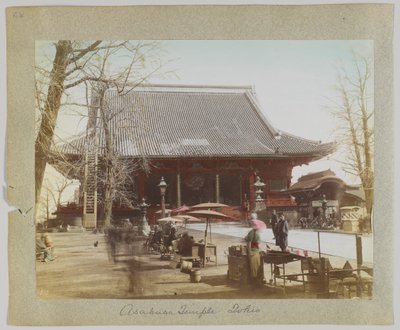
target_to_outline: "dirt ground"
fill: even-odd
[[[245,243],[239,238],[217,234],[212,235],[212,242],[217,245],[218,265],[210,263],[200,270],[202,280],[198,283],[191,283],[189,274],[183,273],[176,267],[178,259],[168,260],[161,260],[160,255],[155,253],[150,253],[143,249],[143,242],[119,246],[116,251],[117,258],[112,258],[109,247],[104,234],[94,234],[90,232],[81,232],[77,233],[66,232],[50,234],[55,246],[56,260],[49,262],[36,262],[37,285],[37,292],[40,298],[112,298],[116,299],[133,298],[137,299],[168,298],[212,299],[217,298],[221,299],[238,298],[257,299],[316,298],[317,293],[301,283],[292,281],[286,283],[286,289],[284,293],[282,280],[278,280],[277,287],[269,284],[270,275],[270,265],[264,264],[264,276],[267,284],[257,287],[227,279],[228,263],[228,247],[234,245],[240,245]],[[301,272],[300,262],[293,262],[286,265],[286,274]],[[333,267],[342,267],[347,260],[330,256],[329,259]],[[202,239],[204,232],[191,230],[190,234],[197,240]],[[354,297],[355,293],[342,291],[342,297]],[[355,267],[355,260],[350,260],[351,264]],[[364,299],[369,295],[363,294]],[[271,249],[277,249],[274,245]]]

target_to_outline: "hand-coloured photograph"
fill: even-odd
[[[231,307],[233,313],[251,312],[256,307],[240,303],[240,299],[323,299],[370,300],[374,298],[374,218],[374,41],[368,40],[35,40],[35,182],[36,294],[41,299],[235,299]],[[120,312],[129,315],[141,312],[132,305],[127,305]],[[190,313],[189,307],[183,303],[177,313]]]

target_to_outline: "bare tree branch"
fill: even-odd
[[[374,134],[373,127],[370,127],[370,120],[373,119],[373,111],[369,111],[373,100],[368,92],[368,88],[372,85],[370,80],[372,76],[370,62],[366,57],[357,57],[354,53],[354,64],[355,74],[351,75],[341,68],[338,80],[337,90],[340,97],[340,101],[333,100],[331,114],[337,119],[339,124],[337,129],[340,139],[347,147],[347,157],[345,161],[341,162],[345,172],[359,177],[366,197],[366,206],[368,214],[371,214],[373,199],[373,183],[374,179],[373,168],[373,148]]]

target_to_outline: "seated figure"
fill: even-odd
[[[41,260],[45,262],[52,261],[55,259],[53,253],[54,244],[47,233],[43,234],[42,233],[41,239],[36,239],[36,253],[41,256]]]
[[[191,256],[192,254],[192,248],[194,241],[193,237],[188,235],[188,233],[184,233],[180,239],[178,245],[178,249],[179,253],[183,256]]]

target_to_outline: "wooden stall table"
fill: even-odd
[[[195,257],[200,257],[202,261],[203,266],[207,262],[214,262],[217,266],[217,246],[213,244],[208,243],[206,247],[206,249],[204,243],[194,243],[192,247],[192,256]]]
[[[299,274],[290,274],[286,275],[285,264],[293,262],[300,261],[307,258],[307,257],[302,256],[288,252],[276,251],[268,251],[263,257],[264,263],[270,264],[271,270],[271,280],[273,279],[274,286],[276,287],[276,278],[283,279],[283,291],[285,294],[286,286],[286,280],[288,279],[292,281],[296,281],[301,282],[305,285],[304,273],[303,271]],[[282,269],[283,275],[280,274],[280,269]],[[298,276],[301,276],[301,280],[298,279]]]

